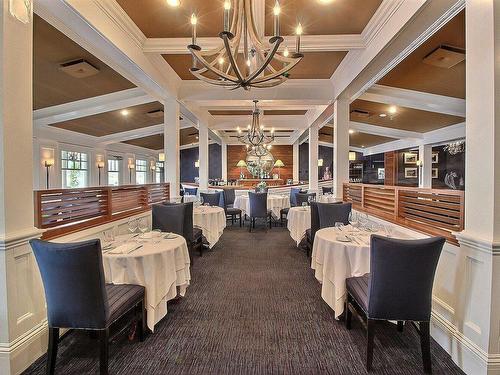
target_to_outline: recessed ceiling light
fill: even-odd
[[[335,0],[317,0],[321,3],[324,4],[328,4],[333,2]]]
[[[126,116],[130,113],[129,112],[127,109],[124,109],[120,111],[121,115]]]
[[[349,134],[353,134],[356,132],[352,129],[349,129]]]
[[[382,118],[387,116],[387,114],[383,113],[379,114],[379,117],[383,117]]]
[[[397,111],[397,107],[393,105],[394,106],[390,106],[388,112],[391,114],[395,114]]]
[[[172,7],[176,7],[180,6],[180,0],[168,0],[166,1],[168,5]]]
[[[364,148],[366,146],[363,145],[360,147]]]

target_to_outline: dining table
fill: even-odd
[[[267,199],[267,209],[272,211],[272,213],[275,218],[279,218],[281,209],[290,207],[290,198],[288,194],[268,194]],[[236,196],[233,206],[242,210],[243,214],[249,215],[250,209],[250,202],[248,194],[244,194]]]
[[[186,203],[192,202],[196,202],[198,201],[198,197],[197,195],[193,195],[185,194],[183,197],[183,202]]]
[[[338,319],[344,311],[346,298],[346,279],[352,277],[358,277],[370,272],[370,238],[372,234],[387,236],[388,232],[384,229],[376,230],[371,230],[367,228],[361,228],[357,226],[347,225],[340,228],[330,227],[318,230],[315,235],[311,259],[311,267],[314,271],[315,277],[322,285],[321,290],[321,297],[334,311],[335,318]],[[391,228],[390,238],[408,239],[415,238]]]
[[[171,233],[148,232],[143,234],[117,236],[113,241],[103,248],[103,265],[106,282],[116,284],[132,284],[144,286],[145,290],[147,326],[153,333],[155,325],[167,314],[167,302],[179,296],[184,296],[191,280],[190,269],[190,261],[187,243],[182,236]]]
[[[300,241],[301,241],[305,234],[307,229],[311,228],[311,221],[310,206],[297,206],[290,208],[287,217],[287,227],[293,240],[299,245]]]
[[[342,198],[337,198],[335,195],[331,194],[324,194],[319,197],[319,202],[322,203],[331,203],[342,202]]]
[[[212,248],[218,241],[226,227],[226,216],[223,208],[216,206],[199,205],[193,209],[193,224],[202,229],[203,234],[209,243],[209,248]]]

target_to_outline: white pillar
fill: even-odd
[[[33,176],[32,69],[32,13],[27,23],[22,23],[9,13],[9,1],[3,0],[0,9],[0,198],[0,374],[16,374],[21,372],[47,350],[47,332],[44,294],[35,260],[28,242],[32,238],[39,237],[40,231],[34,229]]]
[[[297,140],[297,141],[293,143],[293,181],[295,182],[299,181],[299,140]]]
[[[209,145],[208,128],[205,123],[198,122],[199,128],[199,188],[203,191],[208,189],[209,171]]]
[[[180,173],[180,122],[179,118],[180,114],[180,109],[179,104],[175,99],[165,100],[164,107],[164,142],[165,164],[165,181],[170,184],[170,197],[179,197]]]
[[[317,124],[312,124],[309,129],[309,191],[318,193],[318,136],[319,128]]]
[[[222,141],[221,146],[221,164],[222,164],[221,168],[222,176],[222,180],[227,182],[227,143],[224,141]]]
[[[335,197],[342,198],[343,192],[343,183],[349,182],[349,101],[345,99],[338,99],[334,104],[334,137],[333,160],[333,186]]]
[[[419,188],[432,188],[432,145],[419,145],[419,161],[423,164],[419,168]]]

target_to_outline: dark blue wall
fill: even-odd
[[[180,176],[181,182],[194,182],[195,178],[199,176],[199,170],[194,166],[195,161],[199,159],[199,147],[193,147],[195,148],[185,149],[180,151]],[[221,159],[222,155],[221,150],[221,146],[217,144],[209,144],[209,179],[222,178]]]
[[[306,142],[299,145],[299,179],[302,181],[307,181],[309,177],[308,168],[309,170],[309,144]],[[323,175],[326,165],[330,168],[331,172],[333,168],[333,148],[319,145],[318,151],[319,159],[323,159],[323,167],[318,167],[319,178],[321,179]]]

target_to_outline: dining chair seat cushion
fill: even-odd
[[[348,292],[355,300],[358,305],[362,308],[365,313],[368,311],[368,293],[369,277],[369,273],[359,277],[355,277],[347,278],[346,283],[346,288]]]
[[[286,208],[282,208],[280,211],[280,214],[283,215],[288,214],[290,208],[288,207],[284,207]]]
[[[238,215],[242,213],[242,210],[238,208],[231,207],[227,207],[229,208],[226,208],[226,214],[229,215]]]
[[[122,316],[129,310],[145,298],[145,289],[143,286],[128,284],[122,284],[118,285],[114,284],[107,284],[105,285],[109,308],[109,314],[108,325],[119,319]]]

